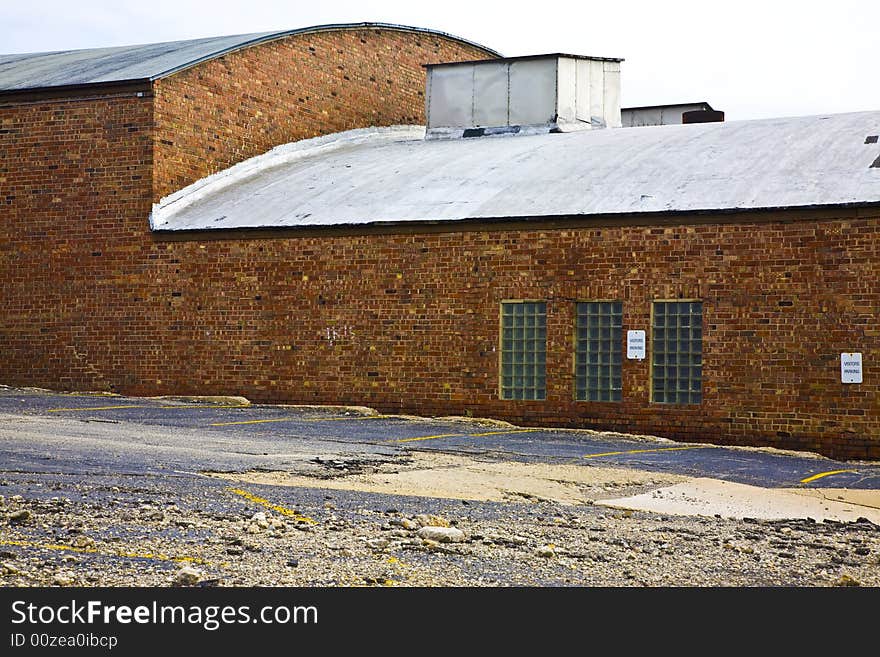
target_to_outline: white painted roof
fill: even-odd
[[[459,220],[740,210],[871,204],[880,202],[880,166],[880,145],[867,137],[880,134],[880,111],[843,114],[716,123],[594,130],[572,133],[424,141],[422,127],[370,128],[285,145],[198,182],[160,201],[150,217],[154,230],[310,227],[406,222],[439,222]]]

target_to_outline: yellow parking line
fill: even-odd
[[[395,439],[382,442],[389,443],[405,443],[422,441],[452,437],[464,436],[467,434],[454,433],[450,434],[442,434],[418,437],[399,439]]]
[[[696,449],[713,448],[717,446],[711,445],[700,445],[696,446],[676,447],[646,449],[619,451],[591,454],[582,457],[586,459],[618,455],[638,454],[642,453],[668,451],[675,451]]]
[[[0,545],[73,552],[79,553],[92,554],[122,558],[137,558],[177,562],[194,563],[202,565],[209,563],[199,558],[193,557],[174,557],[158,553],[140,553],[117,551],[102,551],[96,548],[81,548],[68,545],[58,544],[45,544],[27,541],[11,540],[0,540]]]
[[[486,432],[482,433],[470,434],[468,435],[475,437],[479,437],[495,435],[512,434],[532,432],[538,432],[543,431],[540,429],[518,429],[514,430],[507,430]]]
[[[299,522],[303,522],[311,524],[317,524],[317,521],[309,517],[299,514],[295,511],[286,507],[272,503],[264,498],[259,497],[242,489],[234,488],[228,488],[227,490],[252,502],[279,513],[285,516],[290,517]]]
[[[85,407],[56,408],[47,410],[50,412],[79,411],[87,411],[110,410],[118,409],[141,408],[149,408],[149,406],[141,405],[119,405],[115,406]]]
[[[185,409],[198,408],[215,409],[238,408],[244,408],[239,405],[212,405],[200,404],[178,405],[167,405],[159,406],[139,404],[134,404],[130,405],[97,406],[91,407],[69,407],[48,409],[47,412],[93,411],[97,411],[138,408],[149,409]]]
[[[853,473],[858,471],[856,470],[845,469],[843,470],[836,470],[819,473],[808,477],[803,479],[799,483],[803,484],[810,483],[817,480],[825,477],[843,473]]]
[[[348,417],[314,418],[301,419],[294,417],[290,417],[270,419],[239,421],[212,423],[207,426],[221,426],[242,425],[266,423],[272,423],[293,421],[300,422],[310,422],[337,421],[348,420],[353,421],[357,420],[380,419],[388,417],[388,416],[376,415],[377,416]]]
[[[396,439],[385,441],[382,443],[404,443],[415,442],[454,437],[482,437],[494,435],[498,435],[522,433],[540,431],[540,429],[518,429],[514,430],[495,431],[471,434],[463,433],[454,433],[415,437],[410,438]]]
[[[301,420],[304,422],[312,422],[335,421],[343,421],[347,420],[352,421],[362,420],[383,419],[393,417],[388,415],[371,415],[369,416],[359,416],[353,417],[347,416],[324,418],[309,418]]]
[[[286,418],[267,419],[242,421],[222,422],[209,424],[208,426],[220,426],[243,425],[266,423],[273,423],[290,421],[295,418]]]
[[[190,409],[194,408],[211,409],[245,408],[249,408],[241,405],[223,405],[201,404],[183,404],[181,405],[173,405],[150,407],[148,408],[169,409]]]

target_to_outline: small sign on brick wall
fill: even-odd
[[[646,334],[644,330],[627,330],[627,358],[642,360],[645,358],[646,350]]]
[[[863,379],[862,370],[862,354],[857,352],[850,353],[841,353],[840,365],[841,367],[841,383],[862,383]]]

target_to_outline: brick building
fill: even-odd
[[[838,457],[880,458],[880,386],[877,381],[880,238],[880,112],[788,119],[623,128],[618,100],[619,60],[561,55],[503,60],[492,50],[446,34],[399,26],[358,24],[135,47],[0,57],[0,330],[2,383],[135,394],[242,394],[256,401],[368,404],[387,412],[487,415],[522,422],[643,432],[678,438],[814,450]]]

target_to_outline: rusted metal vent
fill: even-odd
[[[718,122],[724,122],[725,118],[725,115],[723,111],[715,110],[695,110],[682,113],[682,123],[685,124],[705,123]]]

